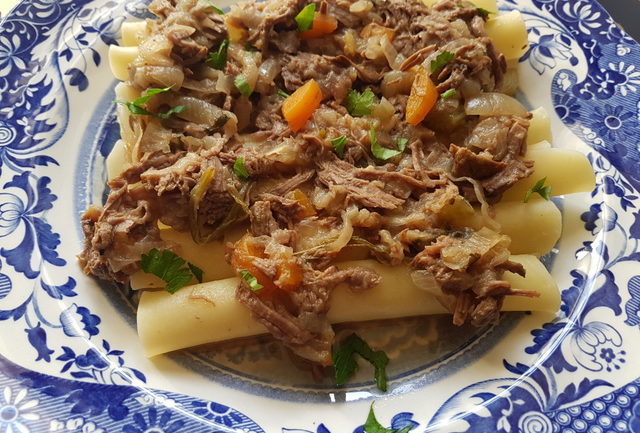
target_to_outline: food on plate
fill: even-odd
[[[158,19],[123,25],[122,47],[110,47],[110,63],[115,76],[123,82],[116,87],[117,113],[122,133],[107,161],[110,192],[105,204],[91,206],[82,217],[86,243],[79,259],[85,273],[141,289],[137,328],[148,356],[195,345],[269,332],[300,357],[322,366],[332,365],[333,323],[394,318],[412,315],[451,313],[453,324],[483,326],[496,322],[501,310],[537,310],[554,312],[560,303],[556,285],[538,258],[552,250],[561,233],[561,215],[550,196],[592,190],[595,177],[587,159],[581,153],[550,147],[549,117],[541,108],[530,112],[513,96],[517,86],[517,59],[527,47],[526,30],[517,10],[499,16],[494,2],[389,0],[277,0],[241,2],[225,14],[207,0],[153,0],[148,8]]]

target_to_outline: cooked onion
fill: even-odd
[[[172,132],[161,125],[160,120],[151,118],[148,123],[140,140],[138,150],[140,156],[149,155],[156,152],[166,153],[170,152],[170,143],[172,136]]]
[[[242,65],[242,73],[246,79],[251,89],[255,89],[258,77],[257,57],[260,57],[260,53],[248,51],[243,49],[239,49],[231,45],[228,50],[229,55],[239,61]]]
[[[444,264],[451,269],[458,270],[466,269],[472,261],[485,255],[495,246],[502,243],[508,243],[508,238],[485,227],[476,232],[466,239],[462,239],[454,245],[444,247],[441,252],[441,257]]]
[[[207,125],[214,128],[221,128],[230,118],[230,113],[218,107],[203,100],[192,97],[184,96],[179,96],[177,97],[173,97],[171,105],[176,106],[181,105],[185,107],[184,111],[177,114],[178,117],[195,123]]]
[[[383,35],[380,41],[381,46],[383,53],[386,58],[389,65],[393,70],[397,70],[402,62],[399,58],[398,52],[392,44],[388,36],[387,35]]]
[[[438,296],[442,294],[442,291],[440,286],[432,273],[426,270],[415,270],[410,273],[411,278],[413,282],[418,288],[434,295],[434,296]]]
[[[160,66],[173,66],[175,63],[170,56],[173,46],[169,40],[164,36],[160,34],[156,34],[142,41],[139,47],[137,64]]]
[[[408,71],[405,72],[397,70],[393,70],[386,73],[383,77],[381,85],[381,89],[384,96],[388,98],[400,94],[409,94],[414,78],[414,74]]]
[[[218,79],[216,83],[216,90],[223,93],[227,94],[231,94],[233,82],[233,79],[231,75],[226,75],[221,71],[217,71],[219,74]]]
[[[269,58],[261,64],[258,70],[258,78],[255,90],[262,94],[267,94],[271,93],[271,90],[274,80],[280,72],[281,68],[280,62],[275,58]]]
[[[132,74],[131,80],[139,87],[143,89],[153,87],[172,87],[173,90],[179,90],[183,84],[184,74],[181,68],[176,66],[137,66],[131,69]]]
[[[521,103],[511,96],[499,93],[484,93],[467,101],[465,105],[465,111],[467,115],[493,116],[502,115],[512,115],[525,116],[528,112]]]

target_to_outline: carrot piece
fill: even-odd
[[[313,21],[311,29],[305,31],[300,34],[301,39],[306,40],[310,39],[324,36],[330,34],[337,29],[338,23],[335,17],[320,13],[316,13]]]
[[[311,216],[316,215],[316,211],[306,194],[300,189],[295,189],[287,194],[285,197],[292,199],[298,202],[302,208],[298,214],[298,218],[305,218]]]
[[[283,115],[289,124],[291,131],[296,132],[301,129],[312,115],[315,110],[319,107],[323,97],[321,89],[315,80],[311,79],[306,83],[295,91],[292,95],[285,99],[282,105],[282,111]]]
[[[257,292],[259,296],[271,296],[273,292],[278,289],[289,291],[294,291],[301,285],[303,277],[302,271],[291,251],[285,250],[267,255],[263,246],[258,243],[254,237],[247,233],[241,239],[236,242],[231,258],[231,263],[236,271],[245,270],[249,271],[264,288]],[[257,259],[263,259],[266,258],[276,259],[276,271],[275,278],[272,279],[263,272],[260,267],[255,264]]]
[[[257,266],[253,264],[255,258],[265,258],[264,250],[254,243],[252,235],[246,234],[241,239],[236,242],[231,258],[231,264],[237,271],[242,270],[246,270],[250,272],[264,288],[263,290],[270,291],[276,290],[277,288],[273,281]]]
[[[437,89],[428,72],[425,68],[420,67],[414,79],[406,107],[406,121],[410,124],[415,126],[422,122],[426,116],[434,106],[437,101],[439,95]]]

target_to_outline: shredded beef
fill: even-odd
[[[340,270],[335,264],[345,246],[362,248],[378,261],[394,265],[410,262],[413,269],[432,275],[456,323],[483,326],[496,321],[505,296],[536,296],[534,292],[515,291],[503,277],[503,272],[525,273],[522,266],[508,260],[507,243],[502,238],[490,249],[465,258],[464,251],[479,243],[468,243],[470,238],[485,233],[448,218],[462,196],[477,201],[471,183],[481,185],[489,202],[495,202],[510,186],[533,172],[532,162],[525,161],[528,116],[466,116],[465,101],[476,93],[500,90],[506,68],[506,61],[484,31],[487,14],[467,1],[441,0],[431,8],[416,0],[391,0],[366,2],[313,0],[318,12],[336,19],[338,27],[324,36],[300,32],[295,18],[309,0],[243,1],[222,17],[206,2],[191,0],[153,0],[148,8],[159,18],[149,22],[150,35],[140,42],[139,54],[129,67],[128,90],[139,95],[151,88],[168,88],[142,104],[147,111],[158,114],[173,108],[171,115],[141,116],[119,111],[129,168],[109,182],[110,192],[104,206],[91,206],[81,219],[86,240],[79,261],[85,273],[123,283],[139,269],[140,255],[152,248],[172,248],[160,238],[159,223],[190,234],[198,244],[221,238],[231,226],[246,231],[240,240],[228,244],[227,260],[236,271],[251,268],[264,288],[255,292],[242,280],[235,296],[267,330],[299,356],[321,365],[329,365],[334,334],[326,316],[332,289],[343,283],[355,292],[368,290],[380,283],[380,277],[370,269],[355,267]],[[452,98],[441,98],[417,126],[405,120],[416,68],[431,68],[430,62],[448,50],[454,58],[430,75],[439,93],[454,89]],[[303,125],[295,125],[285,108],[291,94],[313,79],[322,93]],[[385,161],[372,151],[372,128],[382,147],[407,149]],[[224,63],[215,62],[215,53],[229,40]],[[375,94],[374,102],[357,100],[368,89]]]
[[[367,207],[389,209],[394,209],[402,204],[404,200],[386,192],[380,187],[373,183],[357,177],[358,171],[354,166],[343,161],[336,160],[322,162],[319,166],[320,170],[317,175],[319,181],[331,189],[331,187],[338,186],[343,187],[349,198]]]
[[[285,65],[282,70],[282,76],[287,90],[292,92],[301,86],[310,79],[315,79],[321,89],[325,99],[332,98],[339,103],[342,103],[357,76],[357,72],[355,68],[341,66],[329,57],[315,54],[300,53],[286,58],[285,59]]]

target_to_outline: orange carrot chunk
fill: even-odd
[[[295,132],[301,129],[312,115],[315,110],[319,107],[323,97],[321,89],[315,80],[311,79],[306,83],[295,91],[292,95],[285,99],[282,105],[282,113],[289,124],[290,129]]]
[[[338,23],[335,17],[320,13],[316,13],[313,21],[311,29],[305,31],[300,34],[301,39],[306,40],[321,37],[330,34],[336,30],[338,26]]]
[[[431,79],[427,70],[420,66],[413,82],[410,94],[407,102],[406,111],[406,121],[412,125],[417,125],[424,120],[426,116],[434,106],[437,101],[439,95],[436,87]]]

